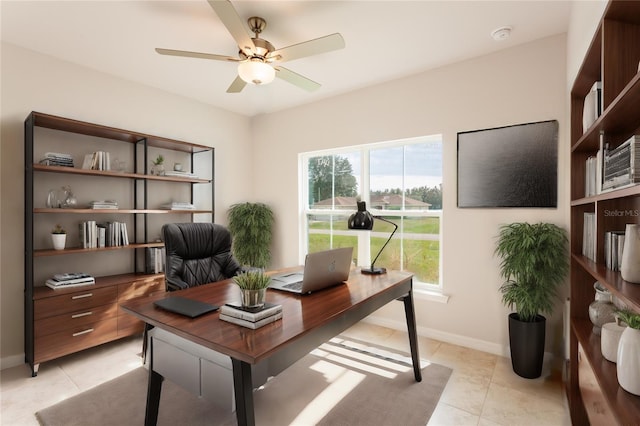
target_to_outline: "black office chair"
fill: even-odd
[[[174,291],[231,278],[240,272],[242,268],[231,252],[232,239],[229,231],[222,225],[210,223],[170,223],[162,227],[166,258],[165,265],[165,283],[167,291]],[[148,333],[153,327],[147,324],[143,334],[143,363],[146,363]]]
[[[165,245],[166,257],[165,271],[167,291],[179,290],[200,285],[223,280],[234,276],[241,271],[241,266],[233,256],[231,252],[232,237],[228,229],[221,225],[212,223],[172,223],[163,225],[162,230]]]

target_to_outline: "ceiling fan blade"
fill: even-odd
[[[228,0],[208,0],[209,4],[218,16],[229,32],[235,40],[239,48],[248,56],[253,52],[257,51],[251,36],[246,29],[245,22],[242,20],[233,6]]]
[[[340,33],[335,33],[330,35],[311,40],[279,49],[269,53],[267,59],[274,59],[283,62],[323,53],[344,48],[346,43]]]
[[[221,55],[204,53],[194,52],[179,50],[156,48],[156,52],[163,55],[186,57],[215,60],[228,61],[239,61],[239,58],[230,57]]]
[[[321,87],[320,84],[301,75],[281,66],[276,66],[278,67],[274,67],[276,71],[276,77],[280,78],[305,90],[310,91],[308,92],[314,91]]]
[[[238,76],[237,76],[235,80],[232,83],[227,90],[227,93],[237,93],[241,92],[246,85],[247,83]]]

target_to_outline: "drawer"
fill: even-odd
[[[107,305],[96,307],[89,309],[76,311],[42,319],[35,321],[34,333],[36,338],[56,333],[67,330],[82,328],[83,326],[116,317],[118,308],[115,302]]]
[[[110,287],[92,288],[79,290],[78,292],[66,293],[63,295],[40,299],[34,301],[34,319],[41,319],[62,314],[89,310],[96,307],[111,304],[117,303],[117,286]]]
[[[91,323],[56,333],[41,337],[35,339],[34,352],[35,363],[39,363],[85,349],[117,339],[117,319],[113,318],[108,320]]]
[[[120,303],[133,298],[149,295],[159,292],[165,292],[165,281],[163,275],[162,277],[144,278],[131,282],[120,284],[118,286],[118,301]]]

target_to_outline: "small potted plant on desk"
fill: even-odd
[[[66,241],[66,232],[62,226],[58,224],[52,231],[51,235],[53,246],[55,250],[64,250]]]
[[[244,308],[260,308],[264,306],[265,300],[266,290],[271,281],[270,276],[266,275],[261,269],[253,269],[241,273],[233,277],[233,279],[240,289],[241,293],[241,303]]]

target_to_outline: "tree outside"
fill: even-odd
[[[352,165],[348,158],[340,156],[330,156],[324,156],[314,157],[309,160],[309,205],[311,206],[317,202],[337,196],[355,197],[358,192],[358,188],[357,181],[354,175]]]

